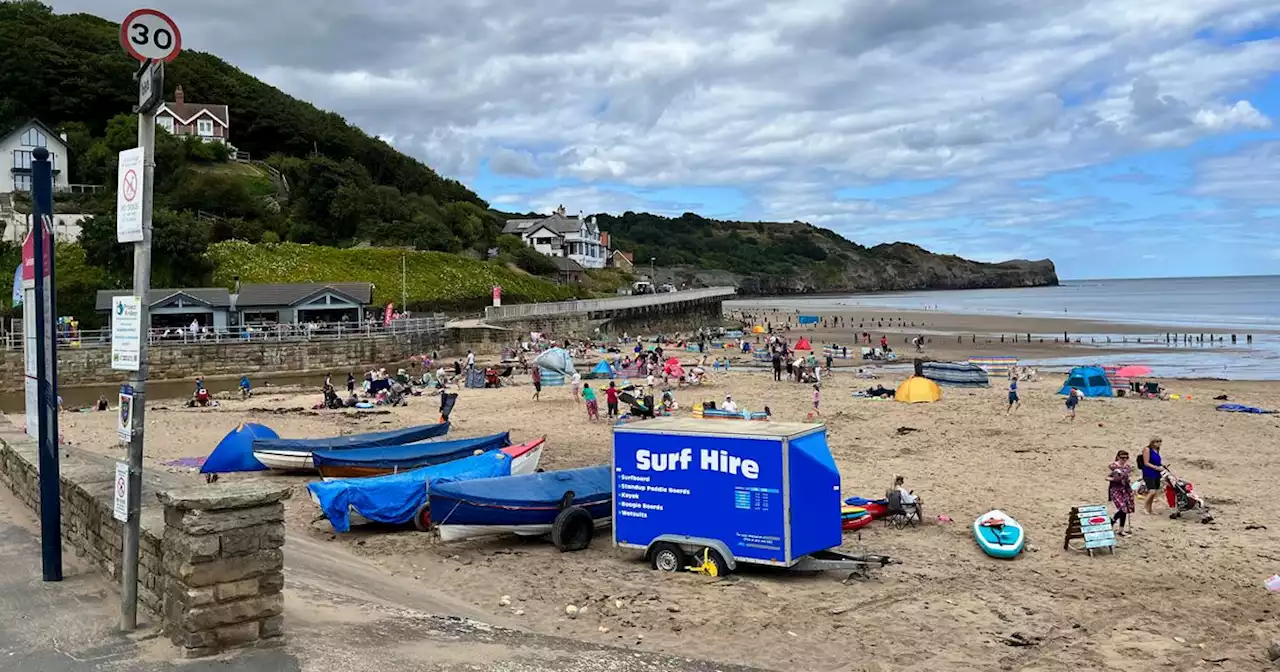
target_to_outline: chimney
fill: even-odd
[[[233,293],[239,295],[241,288],[241,281],[238,275],[234,277],[234,289]]]
[[[174,94],[175,98],[175,108],[181,109],[184,105],[184,93],[182,87],[179,85],[175,90]]]

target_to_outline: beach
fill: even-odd
[[[1280,471],[1280,417],[1216,412],[1217,396],[1253,406],[1280,408],[1280,382],[1163,380],[1181,400],[1085,399],[1074,422],[1064,420],[1060,375],[1042,372],[1039,380],[1021,383],[1022,408],[1006,415],[1004,382],[997,379],[990,388],[945,389],[941,402],[915,405],[851,397],[850,392],[878,382],[892,388],[909,373],[883,369],[880,381],[857,380],[848,364],[824,379],[822,410],[845,496],[882,497],[897,473],[925,501],[925,522],[902,531],[877,524],[844,536],[844,551],[888,554],[897,563],[845,584],[846,574],[745,569],[726,578],[653,572],[638,552],[613,550],[606,531],[584,552],[561,554],[544,541],[506,538],[442,544],[429,533],[374,527],[336,535],[303,490],[309,478],[260,473],[225,475],[223,480],[268,479],[296,487],[288,506],[288,532],[372,561],[398,580],[420,584],[494,623],[587,640],[782,670],[1173,669],[1257,670],[1266,664],[1266,645],[1277,636],[1276,597],[1265,592],[1263,580],[1280,570],[1280,503],[1267,496],[1267,475]],[[246,421],[263,423],[286,437],[318,437],[435,422],[437,398],[415,396],[409,406],[374,414],[308,410],[320,400],[318,379],[314,392],[264,393],[246,401],[224,400],[218,408],[190,409],[157,400],[148,409],[146,468],[200,475],[168,461],[205,456],[225,433]],[[1121,539],[1116,554],[1093,557],[1061,546],[1072,506],[1105,503],[1107,466],[1120,448],[1136,455],[1152,436],[1163,436],[1166,460],[1215,508],[1214,524],[1171,518],[1162,502],[1154,515],[1134,514],[1135,534]],[[549,470],[609,462],[612,426],[589,421],[566,387],[548,388],[536,403],[527,377],[518,376],[513,388],[461,390],[450,436],[473,436],[511,430],[514,442],[548,436],[541,466]],[[759,410],[768,404],[777,420],[804,421],[810,408],[811,387],[773,380],[770,372],[739,367],[699,388],[675,390],[684,416],[693,402],[733,396],[740,407]],[[1016,561],[999,561],[981,554],[969,530],[974,517],[994,507],[1012,514],[1026,527],[1030,546]],[[78,448],[119,456],[112,413],[64,413],[63,437]],[[1046,355],[1076,346],[1045,344]],[[933,356],[951,357],[940,339]],[[971,343],[953,353],[975,354]],[[566,606],[586,607],[570,618]]]

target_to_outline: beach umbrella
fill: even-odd
[[[1130,365],[1122,367],[1116,371],[1115,375],[1120,378],[1129,378],[1147,376],[1152,373],[1152,368],[1141,365]]]

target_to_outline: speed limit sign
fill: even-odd
[[[158,60],[171,62],[181,51],[181,33],[173,20],[163,13],[152,9],[138,9],[129,14],[121,24],[120,39],[126,51],[139,61]]]

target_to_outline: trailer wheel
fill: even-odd
[[[697,552],[694,559],[698,573],[714,577],[720,577],[727,576],[731,571],[727,563],[721,554],[717,551],[709,547],[705,547]]]
[[[652,547],[650,554],[650,562],[653,569],[666,572],[676,572],[685,568],[686,560],[684,552],[678,545],[667,542],[659,542]]]
[[[561,511],[554,520],[550,536],[554,546],[562,552],[573,552],[583,550],[589,546],[594,534],[594,520],[586,509],[576,506],[571,506]]]
[[[422,532],[427,532],[431,529],[429,505],[426,501],[420,505],[413,515],[412,522],[415,529]]]

